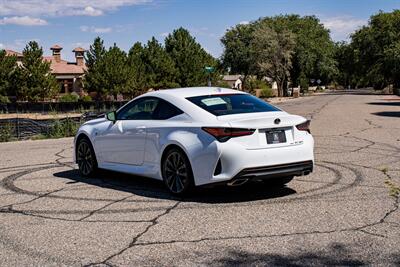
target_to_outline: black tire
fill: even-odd
[[[166,186],[171,193],[175,195],[182,196],[187,194],[193,189],[194,185],[193,174],[190,163],[185,153],[181,149],[173,148],[168,150],[163,158],[162,165],[162,174],[163,180]]]
[[[76,157],[79,169],[81,176],[86,177],[90,177],[94,175],[97,171],[98,169],[97,159],[90,141],[86,138],[81,138],[78,142],[76,152]]]
[[[267,186],[281,187],[285,186],[288,183],[293,180],[294,176],[290,176],[286,177],[279,177],[270,179],[262,180],[264,184],[269,185]]]

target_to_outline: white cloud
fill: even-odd
[[[83,32],[101,33],[108,33],[112,31],[112,28],[110,27],[97,27],[91,26],[91,27],[84,25],[82,26],[80,26],[80,30]]]
[[[244,25],[246,25],[250,23],[249,21],[242,21],[240,22],[239,23],[239,24]]]
[[[359,19],[347,16],[343,16],[345,17],[335,17],[324,19],[321,20],[325,27],[329,29],[331,31],[331,35],[332,37],[335,41],[346,40],[349,38],[351,33],[352,33],[359,28],[364,25],[367,24],[367,20]]]
[[[51,0],[0,0],[0,15],[7,16],[44,16],[69,16],[73,15],[92,16],[98,16],[108,12],[116,10],[124,6],[129,6],[147,3],[153,0],[88,0],[84,1],[76,0],[57,0],[59,1]]]
[[[75,15],[92,16],[100,16],[104,14],[104,13],[102,10],[93,8],[94,7],[88,6],[81,10],[76,10],[66,11],[66,15]]]
[[[0,44],[0,50],[1,48],[5,49],[6,48],[12,50],[21,52],[30,41],[35,41],[39,43],[39,45],[41,40],[37,38],[32,38],[34,39],[16,39],[11,42],[4,43]]]
[[[160,36],[165,37],[166,37],[170,34],[168,32],[164,32],[160,34]]]
[[[91,29],[90,28],[89,26],[82,25],[84,26],[80,26],[80,30],[83,32],[87,32]]]
[[[11,24],[15,25],[32,26],[41,26],[49,24],[46,22],[48,21],[38,18],[34,18],[27,16],[15,16],[11,17],[5,17],[1,19],[0,20],[0,25],[4,25]]]
[[[94,33],[108,33],[112,31],[112,28],[111,27],[99,28],[94,27],[93,30]]]
[[[2,43],[0,43],[0,49],[4,49],[5,47],[6,46]]]

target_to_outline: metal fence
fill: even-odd
[[[104,113],[111,110],[117,110],[129,101],[93,101],[91,102],[39,102],[35,103],[27,102],[16,102],[4,104],[0,104],[0,114],[7,114],[6,118],[2,119],[0,117],[0,141],[3,141],[27,139],[40,135],[49,135],[50,131],[56,126],[62,124],[67,120],[75,126],[77,127],[85,121],[95,118]],[[18,114],[28,114],[30,113],[36,113],[47,115],[51,114],[58,115],[50,119],[37,119],[25,118],[28,116],[21,116]],[[84,115],[79,117],[65,116],[62,118],[55,118],[64,113],[79,113]]]
[[[68,120],[70,124],[74,124],[77,128],[81,124],[91,119],[97,118],[105,113],[95,112],[86,113],[79,117],[69,117],[57,119],[48,119],[40,120],[24,118],[20,118],[0,119],[0,141],[19,140],[28,139],[40,135],[48,135],[53,128],[56,123],[61,124]]]
[[[90,102],[31,102],[17,102],[2,104],[0,104],[0,113],[35,113],[64,112],[75,112],[82,113],[86,111],[94,111],[99,112],[109,110],[115,110],[119,108],[129,101],[92,101]]]

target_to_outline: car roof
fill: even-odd
[[[244,92],[236,90],[224,88],[216,87],[188,87],[186,88],[167,89],[149,92],[142,96],[149,96],[168,95],[176,97],[185,98],[198,96],[209,95],[230,94],[245,94]]]

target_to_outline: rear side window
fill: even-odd
[[[148,120],[152,119],[152,115],[157,106],[159,102],[159,99],[155,98],[149,98],[145,97],[137,100],[130,103],[117,113],[117,119],[120,120]]]
[[[157,120],[166,120],[170,118],[174,117],[183,113],[182,111],[173,105],[166,101],[160,99],[158,104],[153,113],[152,119]]]
[[[192,97],[186,98],[191,102],[216,116],[229,115],[233,114],[248,113],[262,112],[281,111],[277,108],[254,96],[246,94],[226,94],[224,95],[209,95]]]
[[[144,97],[130,103],[117,113],[117,119],[120,120],[166,120],[175,116],[179,115],[183,113],[181,110],[170,103],[162,99],[155,97]]]

